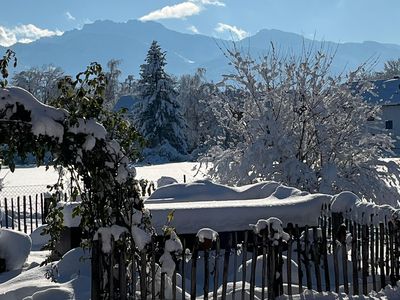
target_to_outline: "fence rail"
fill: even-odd
[[[400,278],[400,225],[398,221],[388,220],[375,223],[372,216],[370,222],[365,223],[345,218],[339,214],[333,214],[325,207],[316,227],[301,226],[289,224],[285,230],[288,235],[283,236],[271,225],[259,233],[252,231],[221,233],[216,241],[203,243],[192,237],[181,238],[184,249],[190,248],[190,254],[186,251],[172,257],[177,266],[171,274],[160,261],[165,249],[162,241],[153,239],[149,247],[137,254],[125,236],[117,241],[111,240],[109,252],[103,253],[101,237],[94,243],[92,261],[93,272],[92,285],[92,299],[195,299],[199,297],[217,299],[242,299],[249,298],[272,299],[283,294],[291,295],[301,293],[306,289],[313,289],[319,292],[326,291],[343,292],[354,295],[367,294],[373,290],[377,291],[389,284],[395,284]],[[105,279],[99,274],[109,274]]]

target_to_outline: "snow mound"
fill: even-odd
[[[32,244],[31,238],[27,234],[8,229],[2,228],[0,230],[0,258],[5,259],[6,268],[9,272],[9,270],[17,270],[22,268],[30,252]]]
[[[175,202],[184,201],[205,201],[210,200],[214,201],[227,200],[240,200],[265,198],[271,196],[276,190],[279,185],[277,182],[266,182],[240,187],[231,187],[214,183],[208,180],[201,180],[186,184],[176,184],[162,187],[156,190],[146,201],[149,202],[171,201]]]
[[[62,300],[72,300],[76,299],[74,293],[70,290],[66,288],[60,287],[54,287],[56,288],[51,288],[41,291],[36,292],[31,296],[29,296],[22,299],[25,300],[55,300],[53,299]]]
[[[360,201],[359,197],[353,193],[352,192],[344,191],[334,196],[331,203],[331,211],[335,213],[345,212],[350,210],[358,201]]]
[[[170,224],[181,234],[196,234],[200,228],[210,227],[219,232],[227,232],[248,230],[249,224],[255,224],[258,220],[276,217],[282,221],[282,226],[292,223],[301,226],[307,225],[312,226],[317,225],[318,218],[321,214],[321,207],[330,203],[332,196],[323,194],[311,194],[273,182],[265,182],[239,187],[231,187],[213,183],[207,180],[186,184],[175,184],[158,188],[145,202],[145,207],[151,211],[152,217],[152,223],[157,232],[161,233],[168,215],[174,208],[174,218]]]
[[[87,250],[86,253],[81,247],[72,249],[65,254],[61,259],[61,260],[56,263],[55,267],[57,270],[58,278],[57,276],[57,281],[62,282],[66,282],[79,276],[91,276],[91,270],[90,266],[91,260],[90,254]]]
[[[166,176],[163,176],[157,180],[157,187],[159,188],[164,186],[173,184],[177,183],[177,180],[175,178]]]
[[[48,234],[43,234],[43,231],[46,226],[47,225],[41,225],[33,231],[30,235],[32,242],[32,250],[39,250],[46,244],[47,244],[50,239],[50,235]]]

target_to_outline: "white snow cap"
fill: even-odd
[[[9,270],[17,270],[22,268],[30,252],[32,244],[31,238],[27,234],[20,232],[4,228],[0,228],[0,258],[5,259],[6,269]]]
[[[169,239],[165,242],[165,248],[164,250],[171,253],[172,252],[180,252],[184,249],[183,248],[182,244],[179,238],[175,232],[172,232]]]
[[[136,247],[141,251],[145,248],[145,246],[151,242],[151,235],[144,230],[136,226],[132,226],[131,233],[135,243]]]
[[[217,240],[218,236],[218,233],[212,229],[208,228],[204,228],[200,229],[196,235],[196,236],[202,244],[205,240],[206,239],[213,241],[213,242]]]
[[[123,233],[129,231],[124,227],[122,227],[117,225],[113,225],[110,227],[103,227],[98,229],[94,236],[94,240],[98,240],[98,235],[101,234],[102,248],[102,252],[105,253],[110,253],[112,249],[111,244],[111,237],[113,237],[115,241],[119,240],[121,236]]]
[[[57,207],[62,207],[63,219],[63,225],[70,228],[73,227],[79,227],[81,220],[81,216],[74,216],[73,218],[73,211],[76,207],[80,205],[80,202],[67,202],[61,201],[57,203]]]
[[[18,87],[9,87],[0,89],[0,111],[6,109],[6,118],[12,116],[17,110],[17,105],[23,106],[25,110],[30,112],[32,129],[32,133],[37,136],[42,135],[51,136],[49,137],[56,138],[60,142],[63,140],[64,128],[62,124],[67,114],[65,110],[52,107],[39,102],[30,92]],[[12,106],[11,110],[6,106]]]
[[[270,238],[274,240],[278,240],[281,238],[286,241],[290,239],[290,235],[283,231],[282,222],[279,218],[271,217],[267,219],[268,220],[262,219],[258,220],[256,224],[250,224],[250,226],[256,234],[258,234],[263,230],[267,228],[272,228],[273,232],[274,230],[274,234],[271,238],[271,233],[269,233]]]

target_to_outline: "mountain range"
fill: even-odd
[[[105,20],[87,24],[81,29],[76,29],[66,32],[60,36],[47,37],[28,44],[17,43],[11,47],[17,54],[19,65],[15,71],[23,70],[30,67],[51,64],[59,66],[69,74],[75,74],[83,70],[91,62],[96,61],[104,65],[111,59],[122,59],[120,67],[124,77],[129,74],[138,75],[140,66],[144,61],[148,48],[153,40],[157,40],[161,46],[167,53],[167,71],[174,75],[192,73],[199,67],[205,68],[208,79],[218,80],[221,74],[227,73],[230,67],[223,51],[234,46],[230,41],[199,34],[188,34],[171,30],[156,22],[143,22],[134,20],[123,23],[119,23]],[[384,62],[390,59],[396,59],[400,57],[400,45],[379,43],[371,41],[359,43],[339,43],[309,39],[297,34],[271,29],[263,29],[257,33],[237,42],[235,46],[257,57],[261,56],[271,49],[271,43],[282,53],[300,54],[303,50],[309,48],[318,49],[322,48],[335,53],[334,63],[332,67],[332,72],[340,72],[352,69],[367,61],[376,63],[370,67],[375,70],[382,69]],[[0,54],[5,52],[6,48],[0,46]]]

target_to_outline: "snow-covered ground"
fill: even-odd
[[[187,182],[192,182],[196,180],[203,179],[207,176],[204,168],[199,168],[200,164],[193,162],[182,162],[180,163],[172,163],[156,165],[140,166],[136,167],[137,175],[137,179],[146,179],[156,183],[159,178],[163,177],[170,177],[175,178],[177,182],[184,182],[184,175]],[[58,173],[55,169],[51,167],[46,171],[46,167],[40,166],[42,167],[17,167],[14,172],[10,172],[9,168],[3,167],[0,170],[0,179],[4,177],[4,188],[13,187],[32,186],[36,185],[43,186],[54,184],[58,178]]]
[[[284,223],[291,222],[302,224],[312,222],[314,215],[319,215],[321,205],[332,200],[331,196],[319,194],[310,194],[273,182],[269,182],[235,188],[214,184],[205,180],[204,169],[199,172],[194,169],[198,164],[186,162],[153,166],[137,167],[137,177],[147,179],[156,182],[161,176],[174,178],[178,183],[158,189],[144,204],[152,211],[154,226],[159,228],[166,223],[168,212],[175,208],[173,224],[179,233],[192,233],[203,227],[210,227],[218,231],[249,229],[250,223],[256,223],[258,219],[277,216],[283,219]],[[89,256],[80,249],[75,249],[67,253],[61,261],[45,266],[39,266],[48,253],[38,250],[46,242],[46,238],[40,235],[41,228],[31,235],[32,243],[32,251],[7,252],[6,247],[26,249],[28,244],[26,238],[18,234],[13,238],[9,238],[7,231],[0,230],[0,253],[6,253],[9,259],[19,263],[12,270],[0,274],[0,299],[11,300],[86,299],[90,299],[90,259],[81,259]],[[5,169],[0,170],[0,178],[5,176],[5,186],[44,185],[55,183],[58,174],[51,168],[47,171],[43,168],[18,168],[14,174]],[[321,293],[306,290],[300,295],[290,297],[282,296],[282,300],[293,299],[400,299],[400,287],[388,287],[378,293],[372,292],[367,296],[351,296],[333,293]],[[241,289],[241,264],[234,271],[231,259],[227,299],[232,299],[234,275],[236,273],[236,298],[240,297]],[[201,288],[204,272],[201,267],[205,264],[199,258],[198,283]],[[292,261],[293,289],[296,293],[296,262]],[[255,291],[255,300],[262,296],[259,283]],[[246,299],[249,299],[249,284],[246,282]],[[249,253],[246,264],[250,268],[251,262]],[[186,274],[190,274],[190,261],[187,265]],[[190,278],[186,278],[186,287],[190,287]],[[241,262],[242,258],[240,253],[236,261]],[[198,295],[203,298],[200,287]],[[187,184],[182,183],[185,175]],[[262,268],[257,266],[258,273]],[[223,292],[220,286],[219,293]]]

